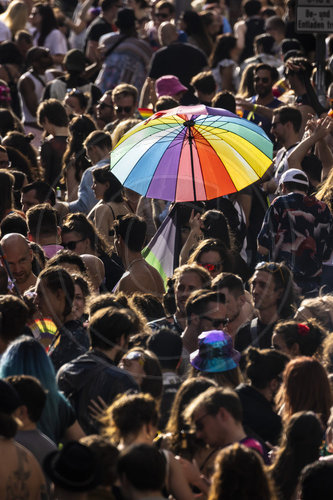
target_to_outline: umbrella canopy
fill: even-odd
[[[120,140],[111,154],[111,170],[123,185],[147,197],[179,202],[212,199],[241,190],[261,178],[272,162],[273,147],[271,141],[260,127],[225,110],[200,106],[180,107],[157,113],[133,128]]]

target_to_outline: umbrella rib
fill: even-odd
[[[180,161],[178,162],[177,175],[175,187],[174,199],[176,199],[176,195],[178,186],[179,174],[180,165]],[[180,151],[180,159],[185,143],[187,134],[186,131],[185,131],[182,143],[182,147]]]
[[[206,186],[204,180],[204,176],[203,172],[202,165],[200,157],[197,146],[196,145],[197,155],[199,162],[200,167],[201,175],[203,182],[203,183],[205,194],[206,199],[207,199],[207,195]],[[204,139],[204,138],[200,132],[198,131],[196,131],[197,134]]]

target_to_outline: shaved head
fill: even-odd
[[[4,236],[0,242],[6,259],[13,277],[19,287],[21,292],[34,284],[35,278],[32,272],[32,266],[33,254],[28,241],[23,235],[16,233],[11,233]]]
[[[159,26],[158,31],[158,38],[161,45],[166,46],[170,45],[174,41],[178,40],[178,35],[176,26],[173,23],[169,22],[164,22]]]

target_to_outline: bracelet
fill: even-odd
[[[253,112],[255,112],[258,106],[256,105],[258,104],[254,104],[253,107]]]

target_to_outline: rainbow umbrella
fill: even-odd
[[[170,110],[159,112],[136,126],[123,136],[111,154],[111,170],[124,186],[147,197],[179,202],[212,199],[241,190],[261,178],[272,163],[273,146],[271,141],[260,127],[225,110],[199,106],[183,106]]]

